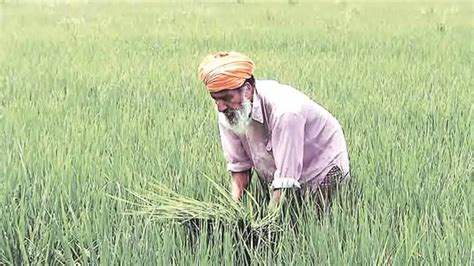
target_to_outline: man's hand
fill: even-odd
[[[250,180],[250,170],[246,170],[248,171],[240,172],[233,172],[232,174],[231,191],[232,197],[234,201],[239,201],[244,192],[248,185]]]
[[[273,204],[277,207],[280,205],[280,201],[281,197],[282,189],[278,189],[273,191],[272,200]]]
[[[284,193],[284,189],[277,189],[272,191],[272,197],[269,204],[269,211],[271,212],[275,212],[281,207],[282,201],[282,200],[284,197],[282,194]]]
[[[239,201],[243,193],[243,189],[238,183],[233,180],[232,183],[232,185],[231,194],[234,201]]]
[[[296,180],[292,178],[279,178],[273,180],[271,187],[273,190],[271,203],[270,201],[270,209],[272,209],[279,208],[282,204],[286,197],[285,194],[289,191],[293,191],[294,189],[298,189],[301,187],[300,183]]]

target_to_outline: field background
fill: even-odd
[[[264,246],[256,250],[251,256],[262,263],[351,265],[356,264],[405,264],[473,265],[472,191],[473,183],[473,100],[474,10],[472,2],[346,2],[296,3],[278,2],[244,3],[84,3],[3,1],[0,9],[0,262],[13,265],[23,264],[98,263],[105,265],[184,264],[229,264],[233,259],[229,228],[224,242],[217,249],[200,241],[196,252],[185,248],[185,233],[179,225],[154,222],[146,217],[122,215],[128,207],[106,195],[128,198],[125,189],[141,190],[153,182],[159,182],[195,198],[212,201],[215,194],[203,175],[207,174],[226,187],[229,183],[219,141],[213,104],[197,77],[197,66],[204,55],[221,50],[239,50],[257,62],[256,78],[275,79],[300,89],[335,115],[344,127],[350,152],[354,189],[340,202],[346,208],[335,208],[332,217],[322,224],[309,220],[304,222],[300,233],[285,232],[276,253],[271,255]],[[224,256],[217,255],[221,246]]]

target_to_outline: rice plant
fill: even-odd
[[[466,2],[328,2],[288,4],[287,0],[278,2],[253,1],[150,3],[87,3],[83,1],[27,2],[6,0],[0,7],[0,264],[208,265],[241,263],[291,265],[427,264],[434,265],[471,265],[473,260],[472,200],[473,116],[473,84],[472,5]],[[243,203],[232,202],[227,191],[230,180],[222,154],[213,103],[197,76],[197,66],[204,55],[221,50],[238,50],[251,57],[256,63],[256,78],[274,79],[298,88],[333,113],[341,121],[348,143],[353,179],[353,185],[340,195],[329,213],[319,218],[312,214],[292,220],[284,215],[284,207],[274,212],[258,194],[269,190],[258,183],[255,176]]]

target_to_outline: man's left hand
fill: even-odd
[[[281,197],[282,191],[282,189],[278,189],[274,191],[273,190],[272,201],[275,205],[276,206],[278,207],[280,204]]]
[[[269,210],[273,212],[280,208],[284,199],[284,189],[277,189],[272,192],[272,197],[269,206]]]

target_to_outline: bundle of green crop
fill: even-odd
[[[216,202],[203,201],[178,193],[163,185],[155,183],[150,185],[147,189],[140,192],[129,192],[133,195],[133,199],[128,201],[134,208],[128,213],[138,215],[145,215],[153,219],[158,220],[182,223],[196,227],[201,227],[205,224],[219,224],[230,226],[238,224],[240,227],[244,227],[256,233],[270,232],[280,230],[277,220],[279,216],[276,210],[271,211],[263,208],[255,201],[251,194],[247,194],[250,201],[250,206],[244,206],[243,204],[235,202],[230,196],[229,192],[224,188],[209,178],[208,179],[217,193],[214,198]]]

